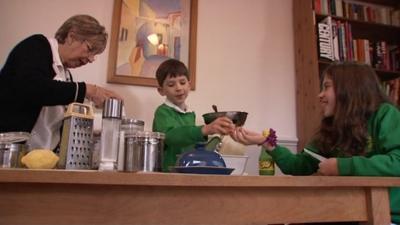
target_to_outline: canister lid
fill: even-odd
[[[0,143],[7,144],[22,142],[28,140],[30,137],[30,133],[26,132],[7,132],[5,133],[0,133]]]
[[[142,138],[150,138],[161,139],[165,139],[165,134],[160,132],[142,131],[137,131],[135,132],[130,134],[126,134],[125,137],[131,138],[129,137]]]
[[[144,126],[144,121],[132,118],[123,118],[121,124],[126,125],[132,124],[140,126]]]
[[[116,118],[120,119],[122,115],[122,111],[123,105],[122,100],[114,99],[115,98],[110,98],[105,101],[102,116],[104,118]]]

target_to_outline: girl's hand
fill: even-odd
[[[330,158],[324,161],[319,163],[319,168],[317,172],[318,175],[333,176],[338,176],[339,174],[337,163],[337,159],[335,158]]]
[[[235,126],[231,120],[227,117],[220,117],[216,119],[211,123],[206,125],[205,124],[202,128],[202,131],[203,135],[208,136],[206,135],[219,134],[224,135],[232,133],[235,127]]]
[[[259,133],[244,129],[243,127],[237,127],[231,135],[232,139],[233,139],[236,141],[246,145],[258,144],[262,143],[265,139],[265,137],[260,133]]]

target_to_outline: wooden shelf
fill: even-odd
[[[362,2],[374,4],[380,5],[384,5],[386,6],[398,8],[400,3],[398,0],[363,0]]]
[[[318,54],[317,29],[316,24],[328,15],[316,14],[313,8],[313,0],[297,0],[293,2],[293,14],[295,53],[296,81],[296,107],[297,135],[299,140],[298,149],[302,149],[310,141],[317,130],[320,123],[321,117],[320,108],[317,96],[320,90],[320,73],[332,62],[319,59]],[[400,27],[372,22],[368,22],[340,17],[332,16],[333,20],[351,23],[352,35],[353,39],[367,39],[373,42],[384,41],[392,45],[400,45]],[[400,1],[396,0],[360,0],[357,2],[368,3],[397,8],[400,6]],[[392,80],[400,77],[400,71],[389,71],[377,69],[375,70],[382,81]]]
[[[375,70],[381,81],[386,81],[398,78],[400,78],[400,71],[392,71],[377,69],[375,69]],[[321,74],[322,70],[332,63],[333,62],[322,59],[319,59],[318,63],[319,63],[320,72]]]
[[[350,23],[352,27],[353,39],[368,39],[372,41],[376,41],[385,40],[389,43],[396,44],[400,43],[400,26],[395,26],[384,24],[379,23],[356,20],[340,17],[328,15],[316,14],[316,22],[320,21],[328,16],[331,16],[332,19]]]

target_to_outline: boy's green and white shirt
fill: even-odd
[[[188,110],[184,111],[170,102],[167,101],[158,107],[155,112],[153,122],[153,131],[165,133],[164,148],[163,171],[169,171],[170,167],[174,166],[179,155],[186,151],[192,150],[197,142],[203,142],[207,140],[207,137],[204,137],[201,130],[202,126],[195,126],[196,117],[195,112]]]

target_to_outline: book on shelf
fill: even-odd
[[[400,9],[395,9],[397,10],[393,10],[391,14],[391,24],[394,26],[400,26]]]
[[[352,40],[353,56],[353,61],[357,61],[361,62],[362,60],[359,54],[358,53],[359,49],[358,48],[357,40],[355,39]]]
[[[400,106],[400,78],[399,78],[392,80],[383,82],[382,85],[386,94],[396,105]]]
[[[354,56],[354,60],[357,61],[367,64],[371,65],[370,47],[369,40],[365,39],[354,39],[353,42]]]
[[[400,47],[395,45],[393,45],[389,47],[389,56],[390,66],[393,71],[400,71]]]
[[[320,14],[322,14],[321,0],[314,0],[313,3],[313,8],[315,12],[315,13]]]
[[[332,29],[332,20],[330,16],[326,16],[322,21],[318,22],[318,37],[319,57],[327,59],[333,61],[334,59],[334,55]]]
[[[347,54],[347,60],[349,61],[353,61],[353,54],[352,35],[352,31],[351,24],[346,22],[345,24],[344,22],[345,32],[345,42],[347,50],[346,52]]]
[[[339,60],[341,61],[345,61],[347,58],[345,41],[345,34],[344,23],[337,21],[338,23],[337,29],[338,29],[339,48]]]
[[[370,46],[370,41],[367,39],[362,39],[364,44],[365,61],[368,65],[371,65],[371,57],[372,59],[371,54],[372,50]]]
[[[343,0],[314,0],[314,9],[317,14],[326,15],[333,15],[341,17],[343,16]]]
[[[331,21],[332,25],[332,40],[333,44],[334,60],[340,60],[339,43],[338,22],[337,24],[338,21],[333,20]]]
[[[387,42],[383,41],[378,41],[376,42],[371,42],[370,47],[371,56],[371,60],[373,67],[378,69],[391,71],[395,71],[400,72],[400,54],[399,45],[388,44]]]
[[[334,1],[335,9],[335,13],[334,15],[339,17],[343,17],[343,4],[342,0],[336,0]]]

